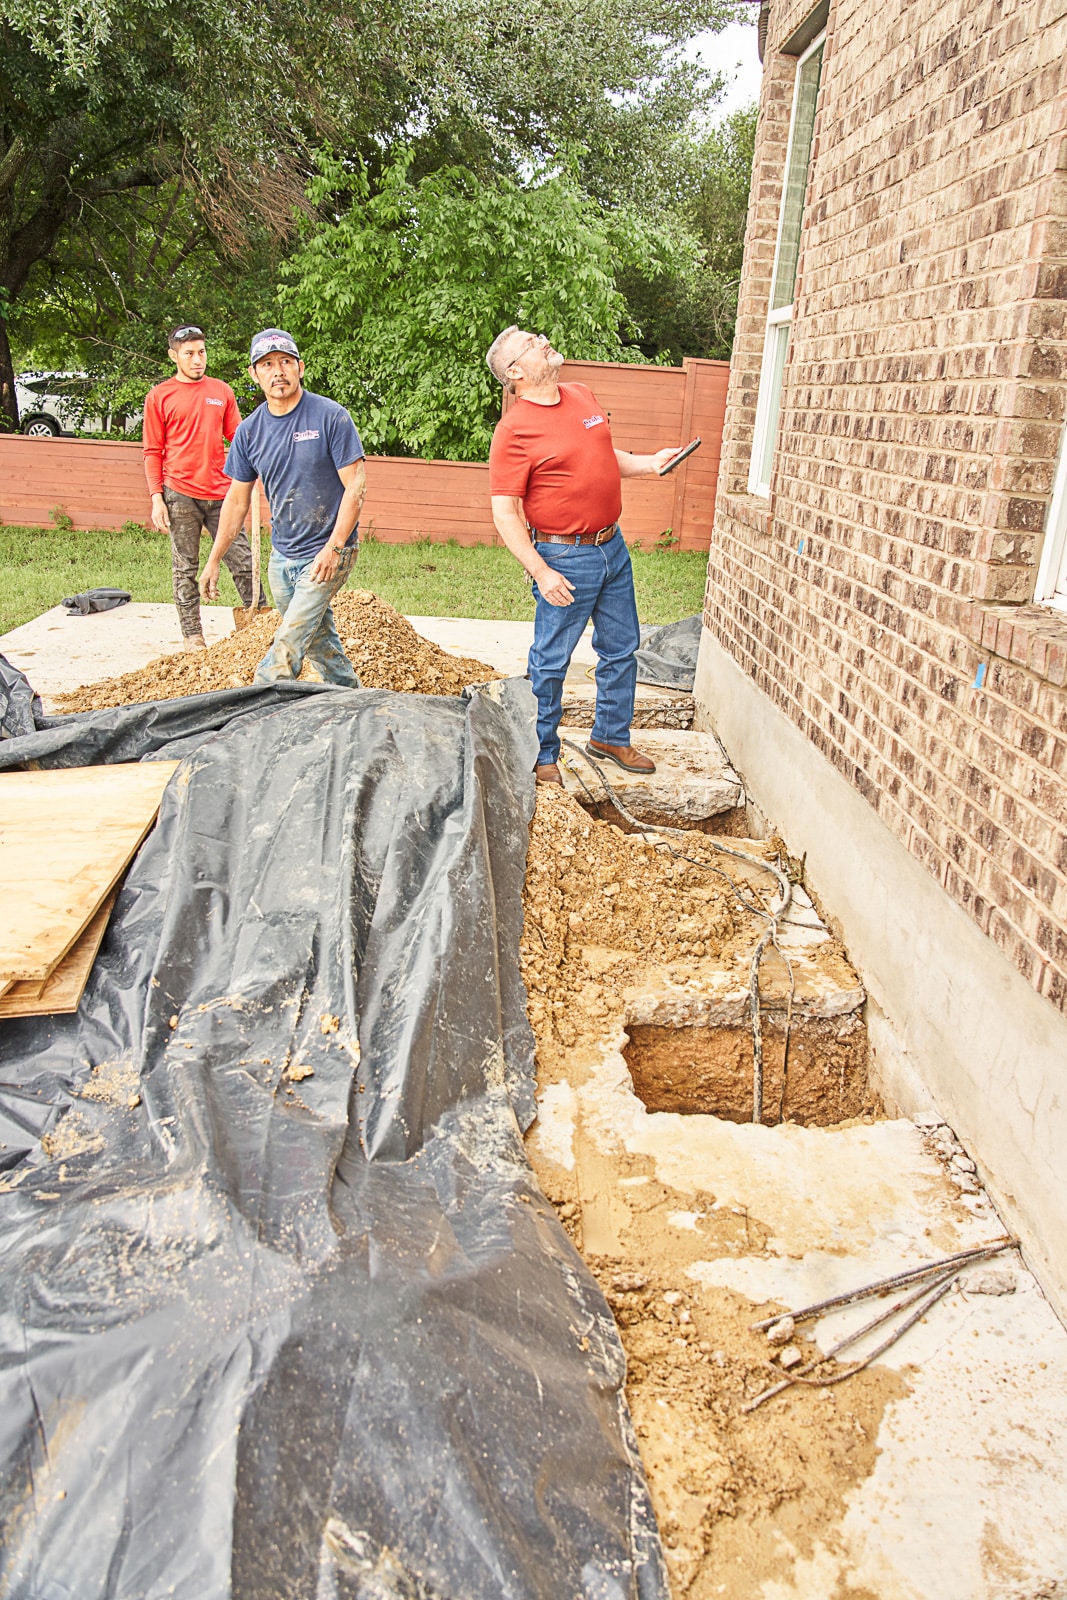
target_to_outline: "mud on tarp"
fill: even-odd
[[[609,1310],[531,1177],[520,1136],[533,1114],[532,1044],[517,961],[533,756],[527,689],[509,682],[463,700],[300,686],[171,702],[173,741],[161,740],[161,706],[91,713],[0,744],[2,763],[190,752],[165,793],[158,823],[130,869],[78,1015],[0,1023],[0,1094],[10,1166],[0,1182],[0,1587],[4,1600],[332,1600],[664,1597],[664,1566],[622,1394],[623,1358]]]

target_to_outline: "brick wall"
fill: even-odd
[[[715,636],[1044,996],[1067,1010],[1067,617],[1029,604],[1067,400],[1067,0],[975,5],[956,0],[835,0],[830,9],[771,498],[747,495],[746,489],[795,61],[779,51],[809,7],[772,7],[705,618]]]

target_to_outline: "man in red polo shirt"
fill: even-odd
[[[654,773],[654,763],[630,745],[639,629],[630,558],[619,527],[622,477],[653,476],[678,450],[670,446],[653,455],[635,455],[614,448],[607,420],[587,386],[557,381],[564,360],[543,335],[528,334],[514,325],[497,337],[486,356],[491,372],[518,399],[496,426],[490,453],[490,495],[495,526],[506,546],[532,577],[537,608],[528,671],[538,704],[539,751],[535,772],[538,783],[562,783],[558,765],[563,684],[573,651],[589,620],[594,621],[592,644],[597,657],[595,722],[586,747],[588,754],[636,773]]]
[[[226,443],[232,440],[241,420],[234,393],[226,383],[206,376],[206,346],[202,329],[187,323],[176,328],[169,338],[169,354],[177,369],[174,376],[151,389],[145,401],[143,436],[145,468],[152,499],[153,526],[171,536],[174,595],[185,649],[205,649],[197,579],[202,535],[216,536],[222,503],[231,483],[223,471]],[[248,539],[242,531],[233,542],[224,559],[234,579],[243,607],[252,605],[252,560]]]

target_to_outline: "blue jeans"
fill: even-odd
[[[271,590],[276,606],[284,614],[272,645],[258,666],[253,680],[257,685],[298,678],[306,657],[324,682],[350,687],[360,687],[360,682],[342,646],[330,605],[333,595],[346,583],[358,551],[354,547],[341,556],[334,578],[325,583],[313,582],[309,575],[313,559],[288,560],[272,552],[268,569]]]
[[[561,715],[563,683],[574,650],[590,618],[593,622],[592,645],[597,656],[595,720],[590,737],[606,744],[629,746],[637,672],[635,656],[640,637],[630,556],[620,531],[603,545],[565,545],[537,541],[534,548],[552,569],[566,577],[573,586],[572,604],[557,608],[545,601],[534,583],[536,610],[533,644],[528,659],[529,676],[538,705],[539,765],[556,762],[560,751],[558,728]]]

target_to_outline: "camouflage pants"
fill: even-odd
[[[183,637],[202,634],[198,580],[202,536],[214,539],[218,529],[222,500],[193,499],[166,486],[163,493],[170,521],[174,597]],[[223,558],[234,579],[242,603],[246,608],[252,604],[252,559],[248,537],[241,531]]]

